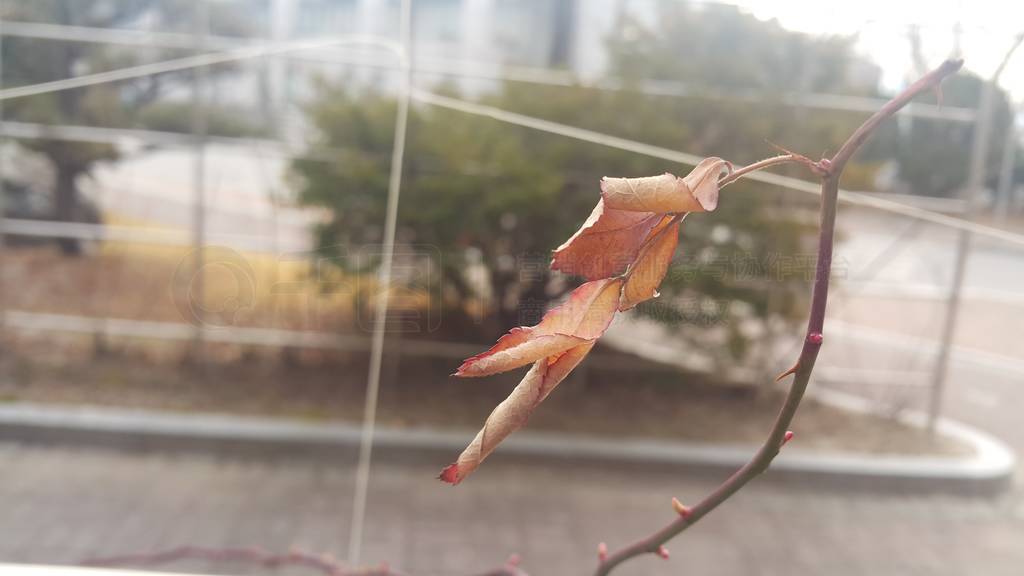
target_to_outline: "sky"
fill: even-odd
[[[992,74],[1014,41],[1015,35],[1024,31],[1024,0],[819,0],[811,1],[789,0],[731,0],[727,3],[741,6],[760,19],[776,19],[786,28],[809,33],[826,34],[857,35],[857,50],[882,66],[884,87],[891,90],[899,89],[908,80],[908,71],[913,70],[908,30],[911,25],[919,26],[923,54],[928,65],[933,68],[953,52],[957,44],[955,31],[959,23],[961,56],[965,58],[965,66],[986,77]],[[1016,101],[1024,102],[1024,46],[1009,61],[999,85],[1010,91]]]

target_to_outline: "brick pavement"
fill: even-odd
[[[143,552],[179,545],[256,546],[282,551],[292,546],[344,556],[352,485],[352,464],[296,459],[258,460],[195,454],[144,454],[66,447],[32,447],[0,443],[0,504],[0,561],[70,563],[87,556]],[[598,541],[620,544],[671,518],[670,496],[693,501],[716,482],[690,474],[507,461],[497,455],[465,484],[453,489],[433,480],[436,464],[385,462],[375,465],[364,554],[366,561],[387,560],[394,566],[425,576],[467,574],[500,564],[511,551],[519,553],[532,576],[590,574]],[[621,576],[688,574],[717,575],[947,575],[976,574],[1018,576],[1024,563],[1024,502],[1020,490],[995,500],[929,496],[853,493],[780,483],[769,476],[755,484],[670,546],[673,560],[643,559],[616,573]],[[241,567],[190,562],[167,567],[174,570],[240,574],[259,572]]]

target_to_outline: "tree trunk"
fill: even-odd
[[[76,181],[80,171],[74,167],[59,162],[55,163],[56,171],[56,179],[54,201],[54,219],[59,222],[76,222],[78,218],[78,191]],[[64,254],[68,256],[80,256],[82,252],[82,246],[80,240],[73,238],[58,238],[58,244]]]
[[[547,289],[549,275],[546,271],[541,273],[535,273],[534,277],[527,281],[521,289],[518,305],[520,318],[524,325],[533,325],[539,323],[547,309],[550,299]]]

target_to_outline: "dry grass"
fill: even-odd
[[[206,344],[203,353],[209,364],[202,373],[189,367],[187,342],[99,340],[88,335],[8,334],[8,377],[0,379],[0,400],[128,406],[181,411],[206,411],[359,422],[367,369],[365,353]],[[637,359],[632,358],[619,369],[596,370],[584,364],[532,417],[529,429],[569,433],[749,444],[760,440],[778,409],[780,389],[730,388],[689,375],[653,370],[636,371]],[[191,261],[187,251],[179,248],[110,244],[83,258],[67,258],[50,248],[20,248],[6,253],[7,307],[17,310],[173,322],[187,321],[174,292],[183,290],[180,266]],[[380,418],[383,425],[474,430],[517,381],[519,373],[481,380],[448,377],[458,362],[450,359],[397,358],[391,346],[386,356]],[[324,292],[325,279],[316,277],[307,262],[286,260],[251,253],[243,256],[247,277],[252,279],[251,303],[233,318],[236,325],[354,333],[353,292],[340,277],[331,278],[340,288]],[[886,419],[849,413],[809,401],[802,408],[796,423],[800,449],[827,449],[887,453],[956,453],[965,448],[947,441],[934,442],[922,433]],[[240,294],[231,263],[205,275],[208,302],[229,302]],[[608,350],[598,351],[608,357],[620,358]]]
[[[197,288],[190,251],[180,247],[108,243],[95,253],[77,258],[67,258],[51,247],[20,248],[6,251],[4,264],[7,307],[16,310],[165,322],[187,322],[195,304],[189,293]],[[353,312],[350,283],[341,278],[324,278],[334,271],[315,272],[309,262],[283,259],[269,255],[212,250],[206,255],[208,264],[202,277],[206,315],[217,324],[315,330],[340,330],[351,325]],[[329,281],[336,286],[331,292],[323,289]]]
[[[110,342],[104,355],[91,354],[91,341],[84,336],[47,337],[33,343],[22,341],[20,359],[11,378],[0,379],[1,400],[136,407],[187,412],[202,411],[359,423],[368,368],[366,354],[289,349],[277,350],[211,344],[205,349],[210,361],[203,371],[181,362],[184,346]],[[591,435],[739,444],[756,444],[768,429],[782,399],[781,388],[726,387],[694,376],[662,371],[636,371],[637,359],[630,359],[622,370],[583,367],[569,378],[530,419],[529,430]],[[385,426],[475,430],[522,376],[520,371],[483,380],[450,378],[449,374],[458,362],[441,359],[397,357],[391,347],[386,355],[378,420]],[[794,425],[800,440],[793,449],[909,454],[957,454],[968,448],[942,438],[933,441],[924,433],[888,419],[843,411],[808,399]],[[607,350],[598,352],[615,361],[620,356]]]

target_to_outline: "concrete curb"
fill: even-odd
[[[904,474],[908,471],[901,469],[909,467],[920,476],[927,476],[937,480],[943,476],[961,483],[974,482],[987,489],[982,491],[989,493],[998,493],[1010,487],[1017,467],[1017,458],[1012,448],[1000,440],[971,426],[940,417],[936,423],[936,433],[957,439],[973,448],[974,454],[971,458],[953,460],[944,458],[900,458],[901,462],[894,462],[893,472]],[[867,399],[833,390],[817,388],[813,397],[822,403],[853,412],[873,413],[871,404]],[[907,426],[923,429],[927,426],[928,415],[920,412],[904,411],[896,419]]]
[[[360,432],[359,426],[227,415],[200,415],[92,407],[61,407],[19,403],[0,407],[0,440],[76,444],[122,449],[153,450],[182,450],[238,454],[279,455],[291,457],[357,454]],[[1003,443],[965,425],[944,421],[939,429],[975,447],[975,457],[965,458],[869,456],[801,452],[797,449],[786,450],[775,461],[770,475],[790,481],[808,481],[819,487],[824,480],[834,487],[884,490],[940,491],[976,495],[995,495],[1010,486],[1015,466],[1015,455]],[[560,462],[616,464],[727,473],[746,462],[757,448],[750,446],[696,444],[653,440],[612,439],[523,431],[506,441],[499,451],[504,458],[552,459]],[[455,432],[426,429],[383,429],[375,434],[375,458],[428,459],[442,464],[455,456],[471,439],[474,432]],[[834,397],[825,401],[843,402],[856,409],[851,400]]]

